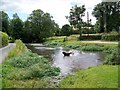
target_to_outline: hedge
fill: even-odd
[[[0,48],[8,45],[8,35],[6,33],[2,32],[0,32]]]
[[[83,34],[82,36],[82,40],[101,40],[101,36],[103,35],[100,34],[88,34],[90,35],[86,34]]]
[[[103,34],[101,38],[101,40],[106,41],[118,41],[119,37],[119,35],[117,34]]]

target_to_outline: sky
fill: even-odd
[[[40,9],[44,11],[46,14],[46,12],[50,13],[51,16],[53,16],[53,21],[54,19],[56,23],[61,27],[65,24],[69,24],[68,20],[64,17],[67,16],[69,16],[70,9],[75,5],[77,4],[78,6],[85,5],[86,9],[85,16],[83,19],[85,21],[87,21],[87,12],[89,12],[89,18],[92,19],[92,24],[95,24],[96,20],[95,17],[93,17],[91,13],[92,13],[92,11],[95,6],[96,5],[102,1],[100,0],[0,0],[0,10],[2,10],[6,12],[11,19],[13,17],[11,16],[15,13],[17,13],[20,18],[24,21],[26,20],[29,15],[30,14],[31,14],[33,10]]]

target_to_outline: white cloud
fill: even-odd
[[[81,5],[85,4],[85,5],[87,9],[87,11],[89,11],[90,14],[91,12],[94,6],[95,5],[100,2],[102,1],[100,0],[92,0],[91,2],[87,0],[1,0],[2,5],[1,9],[7,12],[20,13],[30,14],[33,10],[38,9],[40,9],[51,14],[54,18],[53,18],[56,22],[57,23],[61,26],[60,27],[65,24],[69,22],[68,21],[65,17],[65,16],[69,15],[70,8],[74,5],[77,4]],[[95,18],[93,18],[91,14],[90,15],[90,18],[95,20]],[[84,18],[85,20],[87,19],[85,18]]]

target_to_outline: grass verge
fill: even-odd
[[[3,62],[2,67],[2,73],[0,73],[2,76],[2,88],[44,88],[57,87],[57,85],[53,82],[50,81],[50,79],[45,79],[48,78],[52,78],[58,75],[60,71],[59,68],[54,67],[50,65],[47,59],[43,57],[33,53],[27,49],[25,45],[23,44],[21,40],[18,40],[14,43],[16,43],[16,47],[11,51],[5,61]]]
[[[114,65],[102,65],[94,67],[88,69],[82,70],[81,70],[77,72],[73,75],[71,75],[67,77],[63,80],[60,83],[60,88],[118,88],[118,65],[112,66]]]

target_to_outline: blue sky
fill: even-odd
[[[17,13],[20,18],[24,21],[26,20],[30,13],[32,13],[33,10],[40,9],[44,11],[45,12],[51,13],[49,14],[54,17],[52,18],[54,19],[56,23],[58,23],[59,26],[62,27],[62,25],[67,24],[69,24],[68,20],[64,17],[67,16],[68,16],[70,11],[71,7],[75,5],[75,4],[80,5],[85,5],[86,9],[87,9],[85,13],[85,15],[86,15],[88,11],[89,13],[89,18],[93,20],[92,21],[93,25],[96,21],[96,20],[91,14],[92,10],[96,4],[100,3],[102,1],[100,0],[0,0],[1,7],[0,8],[8,14],[11,19],[13,17],[11,16],[15,13]],[[86,16],[83,19],[85,22],[87,17],[86,18]]]

